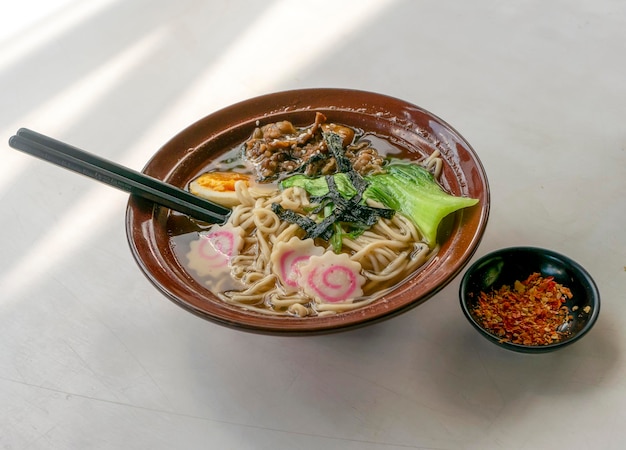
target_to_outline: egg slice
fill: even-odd
[[[240,204],[235,191],[235,184],[238,182],[244,182],[248,187],[250,184],[250,177],[244,174],[233,172],[208,172],[201,175],[190,183],[189,187],[190,193],[214,202],[226,207],[233,207]]]

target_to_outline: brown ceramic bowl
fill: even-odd
[[[306,89],[275,93],[240,102],[211,114],[188,127],[165,144],[145,166],[144,173],[183,188],[216,156],[242,143],[250,136],[258,121],[263,124],[286,119],[301,127],[312,123],[315,111],[323,112],[330,121],[346,124],[384,137],[420,158],[438,149],[444,161],[442,183],[453,194],[479,198],[479,204],[450,215],[441,225],[438,239],[441,247],[436,257],[402,284],[376,301],[360,309],[331,316],[301,318],[265,315],[226,304],[186,273],[175,257],[168,236],[168,210],[131,195],[127,208],[126,227],[131,250],[141,269],[153,284],[172,301],[189,311],[212,322],[242,330],[266,334],[295,335],[327,333],[356,328],[390,318],[421,304],[448,284],[467,263],[477,248],[486,227],[490,204],[490,196],[486,175],[479,159],[467,141],[444,121],[419,107],[398,99],[374,93],[341,89]]]

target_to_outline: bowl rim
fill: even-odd
[[[265,315],[259,317],[242,309],[236,314],[224,311],[225,304],[210,311],[198,306],[196,297],[192,299],[184,289],[167,285],[163,275],[153,269],[160,264],[159,250],[147,243],[145,226],[158,220],[159,208],[146,201],[131,195],[126,210],[126,229],[128,242],[133,256],[144,274],[159,291],[175,303],[192,313],[210,321],[241,330],[264,334],[296,335],[322,334],[357,328],[391,318],[417,306],[437,293],[453,280],[471,259],[483,237],[490,211],[490,191],[487,176],[482,163],[469,142],[444,120],[417,105],[387,95],[359,90],[338,88],[310,88],[283,91],[266,94],[236,103],[216,111],[198,120],[179,132],[161,147],[145,165],[143,172],[154,176],[154,166],[160,155],[182,144],[190,151],[230,133],[245,122],[257,116],[268,117],[308,111],[312,114],[317,110],[347,112],[354,114],[367,114],[370,120],[407,120],[417,131],[418,127],[413,115],[425,116],[441,130],[442,136],[461,148],[454,147],[450,152],[467,159],[462,163],[471,165],[473,178],[467,183],[474,183],[482,198],[477,212],[467,214],[472,217],[472,236],[462,236],[468,240],[447,267],[447,275],[436,285],[430,287],[418,297],[394,307],[379,307],[373,314],[365,315],[365,310],[378,303],[380,299],[368,306],[334,316],[300,318]],[[230,125],[215,131],[206,132],[200,142],[196,137],[217,123],[230,121]],[[168,182],[173,169],[168,170],[155,176]],[[348,99],[339,104],[332,103],[335,98]],[[404,290],[410,290],[413,283],[405,283]],[[384,115],[389,112],[397,115],[390,119]],[[256,317],[252,320],[241,320],[249,315]],[[356,107],[357,102],[363,113]]]
[[[574,259],[564,254],[551,249],[535,246],[511,246],[491,251],[480,257],[469,266],[462,277],[459,287],[459,296],[461,308],[465,317],[481,336],[500,347],[510,350],[525,353],[545,353],[568,346],[578,341],[590,331],[597,321],[601,306],[601,297],[599,289],[594,279],[587,269]],[[561,262],[570,267],[578,279],[589,288],[594,306],[583,328],[576,334],[562,341],[541,346],[532,346],[503,341],[498,337],[488,331],[477,322],[469,310],[468,287],[470,279],[477,269],[487,262],[503,255],[511,256],[516,254],[540,254],[548,256]]]

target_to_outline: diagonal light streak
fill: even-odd
[[[165,27],[156,30],[119,54],[113,59],[102,65],[80,80],[74,83],[56,95],[31,114],[20,119],[2,131],[1,135],[9,136],[23,126],[46,133],[45,130],[55,130],[55,138],[59,138],[65,130],[69,128],[111,92],[126,75],[142,65],[159,47],[168,36]],[[15,152],[9,152],[3,159],[3,163],[0,167],[0,193],[23,175],[32,161],[21,153]]]
[[[319,0],[306,18],[295,17],[290,0],[283,0],[271,5],[214,61],[188,87],[178,100],[162,113],[152,126],[129,150],[125,157],[126,161],[137,158],[142,149],[160,147],[162,129],[180,129],[210,112],[232,102],[234,93],[246,97],[263,93],[292,78],[329,52],[333,52],[353,32],[373,20],[384,10],[390,7],[394,0],[354,0],[338,2],[331,0]],[[119,195],[108,188],[94,187],[13,265],[10,270],[0,276],[0,288],[7,299],[16,296],[53,267],[86,246],[91,238],[110,225],[112,217],[119,208]],[[69,87],[29,116],[21,118],[13,127],[26,126],[34,128],[61,130],[69,129],[88,109],[93,107],[135,67],[143,63],[168,35],[164,28],[149,35],[88,76]],[[15,181],[26,169],[25,157],[12,155],[8,163],[0,167],[0,196],[4,187]],[[269,59],[259,47],[260,41],[266,49],[279,48],[283,57],[277,60]],[[302,20],[322,26],[319,33],[302,32]],[[97,215],[93,209],[94,203],[98,205]]]
[[[196,79],[169,109],[170,113],[162,117],[162,121],[178,130],[211,112],[239,100],[273,91],[286,81],[297,80],[298,74],[311,67],[326,54],[336,51],[354,32],[371,23],[384,11],[392,7],[396,0],[318,0],[303,17],[301,8],[294,8],[292,0],[282,0],[268,5],[267,9],[227,48]]]
[[[91,0],[86,2],[67,0],[44,1],[38,0],[22,0],[20,1],[13,1],[5,8],[0,16],[0,71],[14,63],[23,56],[33,52],[80,23],[97,14],[105,8],[118,0]]]
[[[56,225],[52,227],[6,272],[0,278],[0,285],[4,298],[10,298],[39,276],[79,249],[89,238],[103,229],[118,209],[120,196],[106,188],[94,186],[71,210],[66,213]],[[168,35],[162,28],[150,34],[93,73],[71,86],[48,102],[31,115],[23,119],[11,129],[12,133],[21,125],[44,124],[46,129],[53,129],[62,134],[62,130],[69,128],[90,108],[108,94],[125,76],[143,63],[160,45]],[[36,163],[29,157],[15,151],[7,154],[0,169],[0,195],[4,188],[19,179],[30,165]],[[94,205],[98,205],[97,214],[94,213]]]

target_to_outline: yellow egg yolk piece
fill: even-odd
[[[233,172],[207,172],[192,181],[189,186],[189,190],[193,194],[227,207],[233,207],[240,203],[236,193],[236,183],[245,183],[248,187],[250,184],[250,177],[244,174]]]
[[[231,191],[235,191],[235,183],[238,181],[244,181],[249,185],[249,177],[243,174],[232,172],[210,172],[202,175],[196,180],[199,185],[205,188],[220,192]]]

